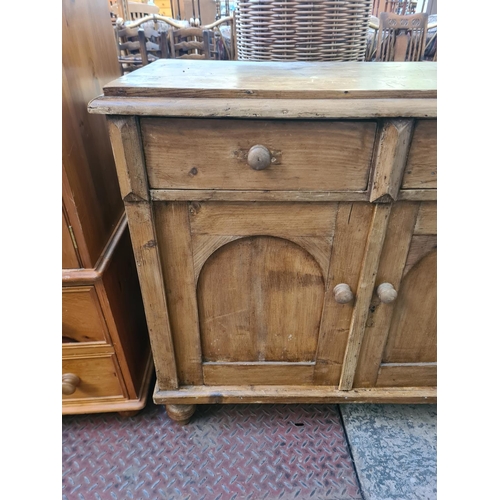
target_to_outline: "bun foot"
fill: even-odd
[[[141,410],[133,410],[129,411],[119,411],[118,414],[122,417],[127,418],[136,416],[140,411]]]
[[[166,411],[169,417],[181,425],[186,425],[189,421],[191,417],[194,413],[197,405],[177,404],[172,404],[170,405],[165,405]]]

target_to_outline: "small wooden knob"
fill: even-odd
[[[343,304],[353,301],[354,296],[348,284],[342,283],[335,286],[334,290],[334,296],[337,303]]]
[[[388,283],[383,283],[377,287],[377,294],[381,301],[386,304],[391,303],[397,298],[397,292],[394,288],[392,284]]]
[[[266,147],[262,145],[254,145],[249,151],[247,156],[247,160],[248,164],[252,169],[257,170],[262,170],[267,168],[270,166],[272,158],[270,151]]]
[[[71,373],[67,373],[62,375],[62,393],[65,395],[70,395],[74,393],[81,380],[77,375]]]

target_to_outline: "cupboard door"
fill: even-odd
[[[355,294],[374,207],[367,203],[340,203],[156,202],[154,206],[156,233],[162,265],[179,381],[180,385],[336,385],[339,381],[355,299],[345,303],[337,303],[334,288],[342,282]]]
[[[437,255],[436,202],[406,203],[398,203],[393,207],[381,258],[354,385],[358,387],[390,387],[435,386],[437,374]]]

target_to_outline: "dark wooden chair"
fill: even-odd
[[[120,7],[116,1],[117,0],[109,0],[114,3],[110,5],[110,9],[111,13],[115,15],[115,17],[120,17],[124,16],[125,20],[130,21],[136,21],[148,16],[155,14],[159,14],[160,9],[156,5],[152,5],[139,2],[126,2],[123,6],[127,12],[120,12]]]
[[[422,61],[426,42],[428,15],[424,13],[401,16],[393,13],[383,12],[380,15],[376,56],[375,61]]]
[[[188,28],[175,29],[169,30],[170,46],[170,57],[174,58],[189,59],[218,59],[218,54],[214,44],[214,32],[201,28],[192,27]]]
[[[146,65],[160,58],[169,58],[169,50],[166,30],[155,29],[150,26],[139,26],[133,27],[125,26],[117,23],[115,26],[115,36],[117,44],[118,58],[123,75],[124,74]]]

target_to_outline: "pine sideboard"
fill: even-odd
[[[263,63],[223,61],[160,60],[104,86],[104,94],[89,102],[89,112],[106,114],[121,192],[129,222],[157,376],[153,401],[165,405],[170,418],[186,424],[198,403],[317,402],[431,403],[436,401],[436,251],[437,149],[436,63]]]

